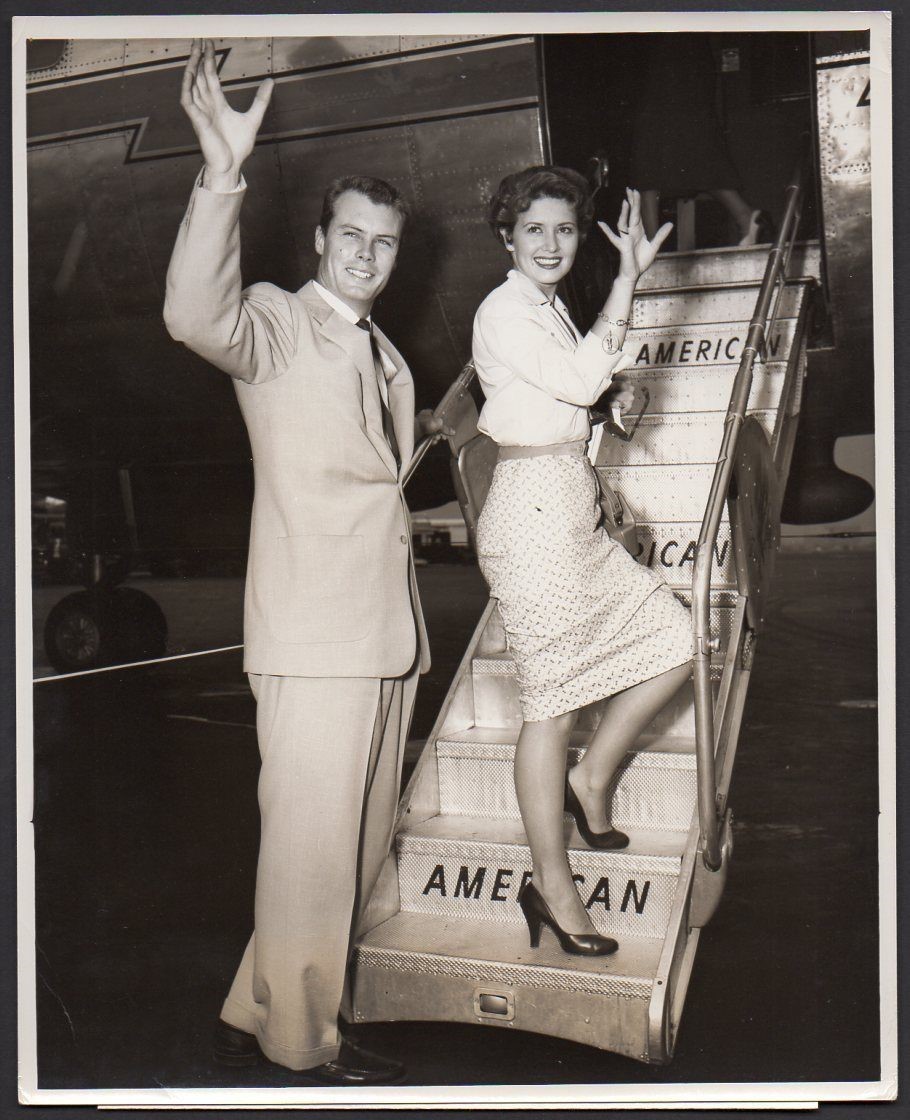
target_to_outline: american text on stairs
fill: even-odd
[[[521,890],[531,877],[531,871],[524,870],[519,875],[511,868],[491,869],[482,865],[471,868],[461,864],[454,884],[447,883],[444,864],[436,864],[422,891],[425,897],[436,891],[439,896],[479,900],[487,895],[492,902],[505,902],[516,899]],[[574,873],[573,878],[578,885],[586,907],[602,906],[605,911],[611,911],[611,886],[609,877],[601,876],[590,890],[586,892],[586,876]],[[651,885],[650,880],[637,881],[628,877],[623,888],[618,909],[625,914],[631,905],[638,916],[644,913]],[[612,904],[616,904],[618,891],[614,886]]]
[[[635,358],[635,366],[647,366],[652,367],[691,364],[724,364],[739,361],[745,336],[741,334],[728,334],[708,330],[704,336],[681,336],[650,340],[642,343]],[[767,344],[767,354],[769,358],[777,357],[782,339],[779,331]]]
[[[656,541],[651,541],[649,548],[639,542],[635,558],[646,566],[653,567],[656,562],[666,568],[681,567],[687,564],[694,564],[697,550],[697,543],[694,539],[684,543],[673,539],[663,543],[659,549]],[[714,549],[715,562],[721,567],[725,562],[730,542],[728,538],[724,543],[715,542]]]

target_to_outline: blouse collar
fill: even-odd
[[[561,310],[565,310],[565,304],[556,293],[552,301],[548,299],[532,280],[516,269],[510,269],[507,274],[507,279],[521,291],[528,301],[541,306],[554,306]]]

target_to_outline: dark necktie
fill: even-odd
[[[355,325],[369,333],[374,367],[381,406],[383,431],[398,466],[400,466],[400,454],[391,413],[382,389],[386,383],[380,351],[372,330],[372,324],[367,320],[361,317]]]

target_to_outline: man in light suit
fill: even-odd
[[[400,480],[415,443],[414,384],[402,357],[368,318],[393,269],[407,211],[403,198],[382,180],[358,177],[335,181],[328,192],[314,244],[320,257],[317,278],[293,294],[266,283],[241,290],[239,216],[245,190],[240,168],[253,147],[273,86],[263,81],[248,113],[233,112],[222,95],[211,41],[193,45],[180,98],[197,134],[205,162],[177,239],[168,274],[165,320],[171,335],[232,376],[251,442],[255,479],[244,619],[246,669],[256,698],[261,767],[259,794],[262,821],[255,904],[255,929],[221,1013],[214,1056],[229,1065],[253,1064],[261,1055],[318,1080],[343,1084],[386,1084],[403,1079],[402,1065],[361,1049],[339,1017],[353,933],[389,848],[417,675],[429,662],[411,555],[409,522]],[[425,431],[440,425],[423,413]]]

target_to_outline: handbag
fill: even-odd
[[[611,537],[625,548],[634,559],[640,554],[640,546],[637,535],[637,527],[634,515],[621,496],[612,488],[599,471],[595,469],[600,491],[599,503],[602,511],[604,528]]]

